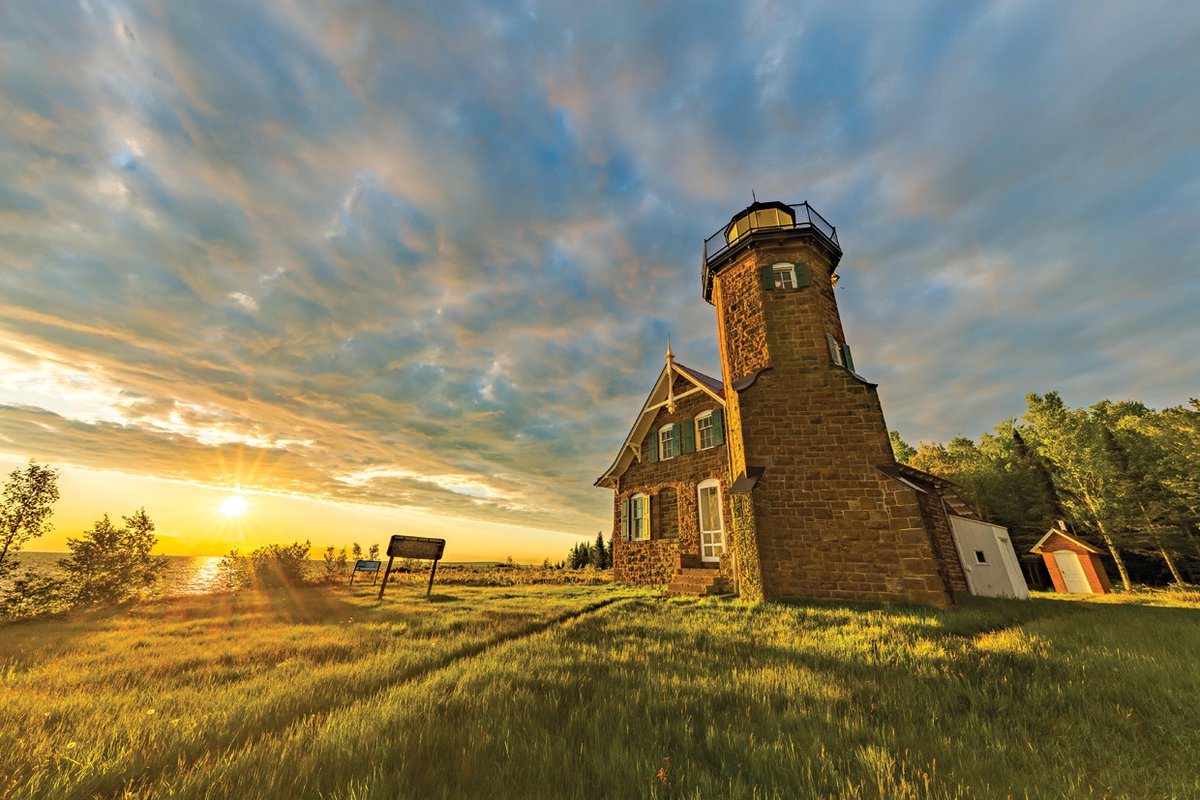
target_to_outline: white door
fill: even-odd
[[[977,596],[1028,598],[1029,594],[1007,531],[1004,527],[971,518],[949,515],[951,528],[970,593]]]
[[[1008,575],[1010,584],[1014,591],[1015,596],[1019,599],[1028,599],[1030,595],[1019,563],[1014,549],[1008,536],[1007,529],[996,526],[995,534],[1000,557]]]
[[[719,481],[709,480],[701,483],[698,488],[698,516],[700,539],[701,560],[707,562],[718,562],[725,549]]]
[[[1054,551],[1053,556],[1069,593],[1089,594],[1093,592],[1081,565],[1077,554],[1070,551]]]

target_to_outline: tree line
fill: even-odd
[[[1028,394],[1026,411],[1018,418],[1005,420],[976,441],[962,435],[945,442],[921,442],[915,449],[892,432],[893,448],[898,461],[950,480],[983,517],[1008,528],[1019,553],[1024,554],[1061,518],[1075,531],[1104,545],[1127,591],[1135,579],[1153,581],[1162,576],[1177,583],[1200,580],[1200,400],[1193,398],[1187,404],[1155,411],[1141,402],[1103,400],[1086,408],[1069,408],[1056,392]]]
[[[573,569],[579,569],[590,567],[597,569],[610,569],[613,565],[613,547],[611,538],[606,543],[602,532],[598,532],[595,541],[591,543],[585,542],[579,543],[572,548],[566,560],[566,567]]]

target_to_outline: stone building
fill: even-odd
[[[748,599],[813,598],[916,602],[945,606],[968,588],[947,515],[975,516],[945,481],[895,462],[876,388],[856,371],[841,325],[834,289],[841,252],[836,230],[806,203],[754,202],[704,243],[701,278],[702,297],[715,307],[722,374],[719,380],[676,362],[669,345],[665,364],[614,462],[596,484],[614,490],[614,568],[617,581],[670,585],[671,590],[697,594],[733,590]]]

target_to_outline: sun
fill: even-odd
[[[221,513],[228,517],[238,517],[245,513],[249,505],[243,496],[237,495],[232,495],[221,502],[220,507]]]

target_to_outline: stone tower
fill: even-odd
[[[777,202],[757,202],[735,215],[728,225],[704,243],[702,294],[716,309],[729,432],[731,542],[736,557],[740,593],[746,598],[816,598],[919,602],[945,606],[953,603],[950,579],[931,518],[946,512],[922,506],[931,502],[898,471],[875,386],[857,374],[842,327],[834,290],[836,269],[842,254],[835,229],[806,204],[790,206]]]

